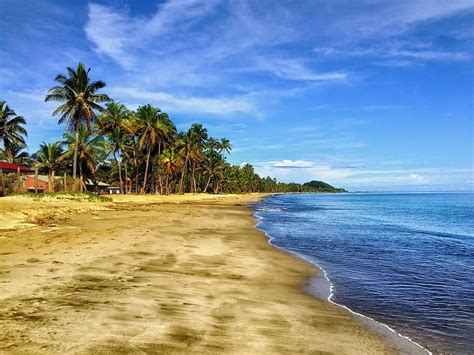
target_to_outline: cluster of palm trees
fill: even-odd
[[[7,105],[5,101],[0,100],[0,143],[3,143],[3,147],[0,151],[0,159],[9,162],[13,162],[14,159],[22,161],[28,159],[28,155],[24,150],[26,147],[26,143],[25,139],[27,135],[27,132],[24,126],[26,122],[24,118],[18,115]]]
[[[227,138],[217,139],[209,136],[207,130],[199,123],[195,123],[186,131],[179,133],[169,115],[148,103],[132,111],[122,104],[111,100],[108,95],[100,92],[106,85],[103,81],[92,81],[89,70],[80,62],[76,68],[67,67],[67,73],[57,75],[55,79],[56,85],[48,91],[44,101],[56,101],[60,105],[53,111],[53,116],[59,116],[59,124],[65,123],[66,129],[62,141],[41,144],[39,150],[30,156],[26,151],[26,139],[25,120],[8,107],[4,101],[0,101],[0,142],[4,144],[0,152],[0,160],[38,167],[50,177],[50,191],[54,190],[54,173],[72,173],[73,190],[82,190],[86,178],[96,183],[100,181],[118,185],[122,193],[157,193],[162,194],[196,192],[255,192],[300,191],[303,185],[278,183],[275,179],[259,177],[250,164],[239,166],[229,164],[225,159],[233,147]]]
[[[63,141],[41,144],[39,150],[30,157],[24,150],[26,146],[25,120],[1,102],[0,138],[3,142],[4,148],[1,153],[7,161],[33,165],[48,173],[50,177],[59,171],[68,171],[72,166],[72,179],[76,182],[89,178],[94,181],[105,180],[118,183],[122,193],[158,193],[162,194],[192,192],[219,192],[226,188],[226,170],[232,166],[226,162],[226,155],[232,150],[229,139],[218,139],[208,136],[207,130],[200,123],[195,123],[186,132],[178,132],[175,125],[167,114],[158,108],[148,104],[140,107],[134,111],[127,109],[123,104],[112,101],[107,95],[99,92],[107,85],[102,81],[94,81],[89,77],[90,70],[80,63],[76,69],[67,67],[67,73],[57,75],[55,79],[57,84],[48,91],[44,101],[55,101],[59,103],[52,116],[59,116],[59,124],[66,123],[66,130]],[[75,189],[81,188],[75,183]]]
[[[230,152],[231,148],[230,142],[226,139],[219,140],[208,137],[207,130],[199,123],[193,124],[187,132],[178,132],[170,117],[158,108],[148,104],[140,107],[134,111],[128,109],[122,104],[112,101],[106,94],[98,93],[106,84],[101,81],[92,81],[89,76],[90,69],[86,69],[83,64],[79,64],[77,69],[67,68],[67,74],[59,74],[54,80],[59,84],[50,89],[44,101],[56,101],[61,103],[52,115],[59,115],[59,124],[65,122],[68,129],[63,143],[67,148],[63,153],[60,143],[43,144],[40,150],[41,154],[36,154],[39,166],[52,169],[54,161],[59,162],[65,158],[72,162],[72,176],[74,180],[85,175],[95,177],[101,168],[105,169],[107,160],[112,162],[108,166],[118,177],[118,184],[122,193],[142,193],[207,192],[210,187],[216,193],[222,185],[223,170],[227,165],[224,154]]]

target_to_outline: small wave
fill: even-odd
[[[322,271],[324,277],[327,281],[329,285],[329,294],[326,299],[329,302],[335,305],[345,309],[351,313],[362,318],[372,323],[375,330],[379,330],[384,329],[397,336],[405,340],[414,345],[427,354],[432,355],[432,352],[427,349],[420,344],[413,340],[409,337],[402,334],[398,332],[389,326],[370,317],[360,313],[354,311],[348,307],[344,305],[337,303],[333,300],[335,290],[335,286],[331,281],[325,269],[321,267],[318,263],[297,252],[285,249],[276,245],[272,242],[274,238],[270,235],[263,229],[258,227],[264,222],[263,216],[258,216],[254,214],[256,218],[257,222],[255,226],[256,229],[264,233],[268,240],[267,239],[268,244],[276,248],[300,258],[315,266]]]
[[[284,208],[274,208],[266,207],[263,207],[255,209],[258,211],[267,211],[280,212],[286,209]]]

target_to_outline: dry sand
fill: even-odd
[[[0,353],[225,353],[255,354],[268,353],[301,353],[370,354],[393,353],[393,348],[357,321],[345,310],[307,295],[302,290],[309,277],[318,271],[311,266],[268,245],[265,235],[257,230],[251,212],[244,204],[257,199],[259,195],[231,196],[188,195],[163,198],[151,196],[137,197],[121,196],[111,203],[56,201],[18,201],[17,197],[0,200],[0,222],[10,219],[9,230],[0,231]],[[28,218],[45,214],[49,216],[42,226],[23,228]]]

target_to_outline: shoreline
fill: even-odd
[[[308,263],[314,266],[320,273],[316,276],[311,278],[305,288],[307,292],[318,299],[322,299],[332,304],[342,308],[349,312],[363,324],[374,331],[386,340],[393,344],[398,352],[402,354],[427,354],[432,355],[432,352],[409,337],[398,332],[388,325],[361,313],[354,311],[347,306],[336,302],[332,299],[334,294],[335,286],[328,277],[327,271],[316,262],[297,252],[291,251],[281,247],[273,243],[274,238],[263,229],[258,227],[264,220],[255,216],[255,210],[253,207],[253,212],[256,223],[255,228],[265,234],[269,245],[283,252],[303,260]]]
[[[216,197],[184,196],[166,200],[154,197],[137,198],[135,203],[126,202],[114,204],[115,209],[65,215],[46,225],[21,230],[1,232],[0,282],[4,291],[0,297],[1,329],[0,348],[4,351],[22,351],[39,353],[127,351],[291,353],[297,351],[347,353],[394,353],[393,347],[355,319],[349,312],[305,293],[302,288],[317,270],[314,266],[269,245],[265,234],[257,230],[252,210],[246,205],[264,195],[235,195]],[[48,206],[43,202],[40,209],[47,213]]]

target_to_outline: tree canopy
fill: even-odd
[[[54,80],[59,84],[51,88],[44,100],[61,102],[52,115],[59,115],[59,124],[65,123],[64,140],[55,142],[42,142],[39,151],[30,157],[24,150],[26,146],[26,121],[7,106],[4,101],[0,101],[0,142],[4,144],[0,152],[0,159],[35,166],[52,176],[56,173],[71,173],[75,179],[77,168],[80,178],[101,181],[120,187],[121,193],[152,193],[163,194],[191,192],[196,193],[297,192],[344,192],[322,181],[312,181],[304,184],[279,182],[270,177],[260,177],[249,163],[239,166],[230,164],[227,159],[232,150],[230,139],[212,137],[201,123],[193,123],[186,131],[178,131],[170,116],[154,105],[145,104],[132,111],[121,103],[112,101],[106,94],[97,92],[106,86],[105,82],[91,80],[89,70],[80,62],[76,69],[68,67],[65,74],[58,74]]]

